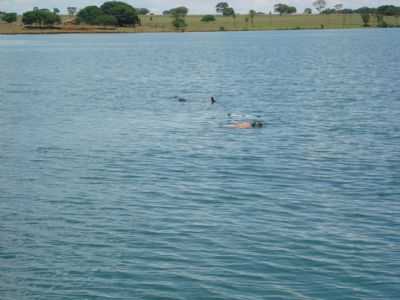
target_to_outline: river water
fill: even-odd
[[[253,299],[400,299],[400,30],[362,30],[291,31],[222,33],[0,36],[0,300],[48,299]],[[260,129],[232,129],[225,125],[251,119],[264,120],[265,126]],[[210,106],[209,96],[215,96],[217,103]]]

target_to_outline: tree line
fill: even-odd
[[[140,15],[146,15],[150,14],[150,10],[146,8],[136,8],[122,1],[107,1],[100,6],[90,5],[79,10],[75,7],[68,7],[67,10],[69,16],[74,18],[75,24],[81,24],[111,26],[132,26],[141,25]],[[368,26],[371,15],[376,17],[378,26],[387,26],[383,19],[384,16],[391,16],[400,17],[400,7],[392,5],[383,5],[376,8],[363,7],[356,9],[344,9],[342,4],[337,4],[328,9],[326,0],[316,0],[312,3],[315,10],[320,14],[360,14],[365,26]],[[22,22],[26,25],[51,26],[61,23],[60,10],[56,8],[52,10],[35,8],[22,14]],[[163,11],[162,15],[172,17],[172,25],[177,29],[183,30],[187,25],[185,18],[190,11],[187,7],[182,6]],[[218,2],[215,7],[216,13],[226,17],[231,17],[235,20],[237,15],[235,11],[228,2]],[[274,5],[274,12],[280,15],[288,15],[297,13],[297,8],[283,3],[278,3]],[[17,13],[10,13],[0,12],[0,20],[10,23],[17,21]],[[250,10],[246,19],[246,23],[250,20],[252,24],[256,15],[266,13]],[[206,22],[211,22],[216,21],[215,15],[206,15],[202,17],[201,21]],[[306,8],[303,13],[306,14],[313,14],[312,8]]]
[[[12,23],[17,21],[17,13],[8,13],[0,11],[0,20],[1,20],[8,23]]]

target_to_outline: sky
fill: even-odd
[[[31,9],[36,6],[40,8],[58,8],[65,12],[67,6],[74,6],[82,8],[88,5],[100,5],[107,0],[95,0],[0,0],[0,11],[16,12],[20,13]],[[155,13],[159,13],[164,10],[179,6],[185,6],[189,8],[190,14],[195,14],[214,13],[216,4],[219,0],[121,0],[137,7],[144,7],[148,8]],[[223,0],[230,4],[238,13],[243,13],[247,12],[251,9],[264,12],[268,12],[273,9],[273,5],[277,3],[284,3],[296,6],[299,12],[303,11],[307,7],[312,7],[313,0]],[[345,8],[356,8],[366,6],[375,7],[386,4],[391,4],[400,6],[400,0],[327,0],[328,6],[332,6],[339,3],[343,4]]]

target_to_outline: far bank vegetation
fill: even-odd
[[[246,13],[239,13],[227,2],[217,2],[214,8],[214,13],[201,16],[195,15],[189,15],[189,8],[182,6],[170,9],[157,14],[146,8],[138,8],[121,1],[108,1],[99,6],[90,5],[80,9],[72,6],[67,8],[65,12],[61,12],[57,7],[52,9],[35,7],[19,16],[13,12],[0,12],[0,34],[7,23],[16,30],[20,28],[33,29],[69,29],[78,31],[85,28],[89,31],[99,29],[115,30],[121,32],[182,31],[262,30],[269,29],[300,29],[335,28],[378,27],[400,27],[400,7],[392,5],[382,5],[376,8],[364,7],[356,9],[348,9],[339,3],[329,6],[326,0],[310,0],[310,6],[300,12],[296,7],[283,3],[276,3],[272,11],[264,12],[251,9]]]

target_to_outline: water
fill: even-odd
[[[399,299],[400,291],[400,39],[400,30],[334,30],[326,31],[102,35],[0,36],[0,296],[1,300],[30,299],[378,299]],[[258,118],[266,122],[264,129],[244,130],[225,128],[231,122],[226,113],[234,113],[235,119]],[[213,94],[219,102],[212,106],[207,100]],[[175,97],[187,98],[187,103],[179,103]]]

